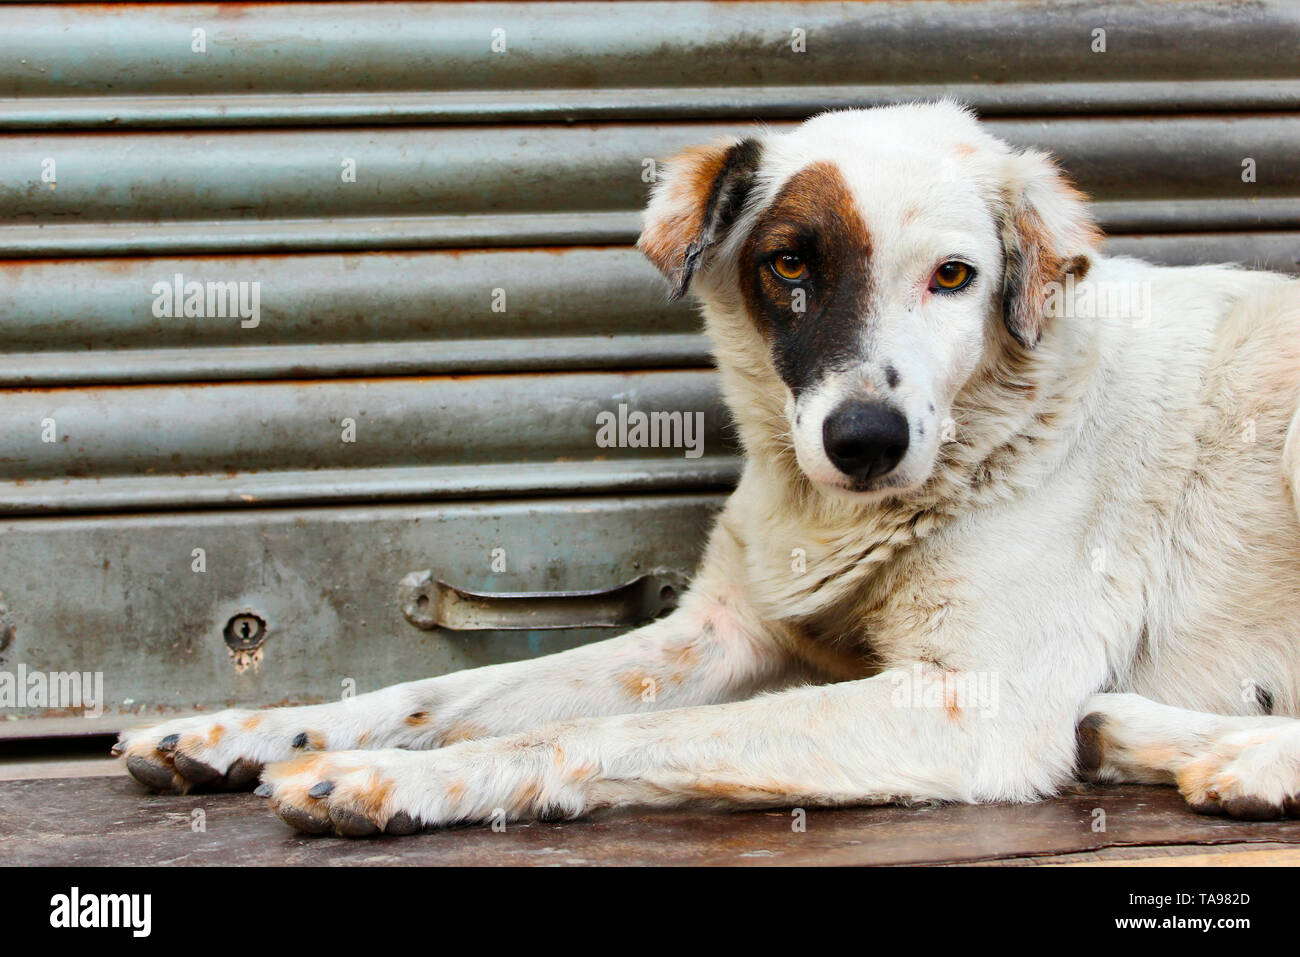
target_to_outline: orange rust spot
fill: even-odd
[[[958,143],[954,148],[955,153],[959,156],[968,156],[974,154],[976,151],[976,147],[970,144],[964,143]]]
[[[207,743],[209,747],[215,747],[224,734],[225,730],[224,725],[216,724],[210,730],[207,739]]]
[[[242,723],[241,726],[245,731],[251,731],[257,728],[261,722],[261,717],[256,714],[248,716]]]
[[[411,727],[421,727],[430,723],[432,719],[430,713],[426,711],[417,711],[407,716],[403,721]]]
[[[358,737],[357,742],[358,747],[364,747],[371,739],[371,733],[368,731],[362,731]]]
[[[458,800],[465,795],[467,786],[466,782],[460,778],[452,781],[447,787],[446,791],[446,795],[449,800],[454,801]]]

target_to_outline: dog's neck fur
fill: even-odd
[[[943,444],[932,477],[920,488],[892,498],[863,504],[824,492],[813,485],[798,466],[784,413],[785,396],[771,388],[777,379],[770,367],[755,365],[756,350],[728,340],[742,327],[733,321],[714,321],[717,314],[708,317],[727,402],[735,419],[747,457],[746,470],[754,470],[757,481],[782,485],[783,494],[762,499],[781,506],[769,515],[751,515],[737,526],[753,528],[742,543],[765,612],[780,620],[799,622],[863,591],[892,559],[942,529],[953,516],[976,506],[1014,498],[1025,489],[1037,487],[1060,462],[1077,431],[1080,397],[1092,386],[1097,357],[1095,330],[1066,319],[1054,320],[1036,350],[1019,347],[998,320],[991,318],[984,361],[957,396],[951,413],[957,429],[954,440]],[[789,573],[791,548],[804,549],[808,571],[795,577]]]

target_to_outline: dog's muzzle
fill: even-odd
[[[852,400],[839,405],[823,422],[823,445],[830,462],[844,474],[860,481],[867,481],[887,474],[897,466],[907,452],[909,441],[909,427],[907,419],[898,411],[883,403]]]

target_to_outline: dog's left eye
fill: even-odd
[[[973,278],[975,274],[974,269],[959,261],[953,260],[944,263],[937,268],[930,280],[929,287],[930,291],[953,292],[965,287]]]
[[[771,267],[774,273],[780,278],[788,282],[798,282],[807,278],[809,270],[806,263],[797,254],[789,252],[782,252],[772,258]]]

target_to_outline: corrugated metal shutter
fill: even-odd
[[[737,470],[704,344],[689,306],[666,306],[659,277],[632,250],[648,160],[761,119],[778,128],[822,109],[950,94],[972,101],[1010,141],[1051,149],[1095,200],[1114,249],[1168,262],[1231,260],[1295,271],[1300,243],[1300,6],[1265,3],[838,3],[410,4],[37,5],[0,7],[0,596],[0,668],[105,671],[110,725],[128,711],[324,699],[409,677],[563,648],[601,633],[591,629],[455,632],[418,630],[404,617],[396,586],[420,568],[465,589],[488,592],[606,590],[656,569],[673,581],[693,567],[711,514]],[[596,415],[619,407],[704,414],[704,454],[597,446]],[[225,284],[258,296],[257,315],[185,315],[190,284]],[[260,662],[250,668],[227,627],[247,613],[268,624]],[[9,722],[2,734],[57,728],[57,710],[35,709],[46,721]]]

